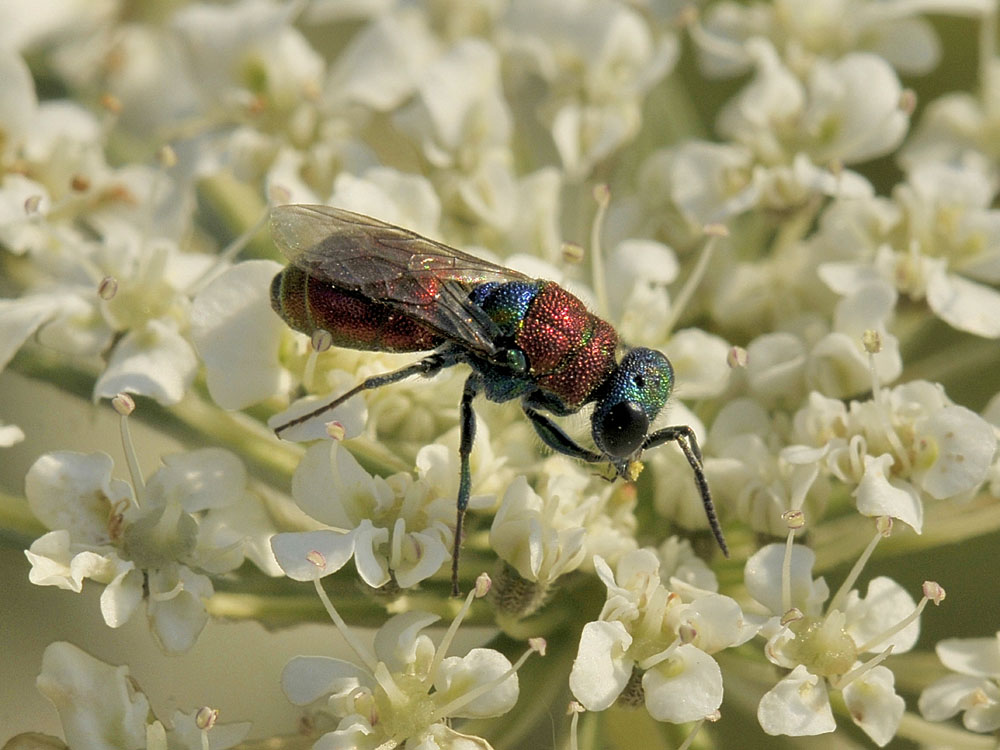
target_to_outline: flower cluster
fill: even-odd
[[[860,731],[881,747],[899,737],[931,746],[971,746],[998,727],[997,613],[948,584],[951,596],[920,640],[921,616],[944,592],[883,563],[904,554],[936,567],[957,540],[974,552],[1000,523],[1000,63],[997,0],[705,0],[687,3],[626,0],[241,0],[150,3],[51,1],[0,6],[0,389],[57,387],[79,398],[83,413],[113,405],[121,416],[126,482],[76,418],[60,423],[59,443],[43,430],[43,411],[0,398],[0,445],[27,476],[0,476],[0,537],[23,541],[31,582],[75,592],[99,586],[103,620],[114,629],[143,609],[158,645],[171,654],[191,650],[213,612],[278,626],[319,612],[300,605],[303,584],[312,584],[354,660],[298,655],[280,678],[287,697],[304,712],[298,742],[321,748],[482,748],[523,745],[551,732],[553,695],[575,698],[558,742],[576,748],[580,721],[596,739],[626,706],[638,732],[689,744],[722,720],[750,739]],[[636,345],[664,352],[672,364],[668,404],[642,426],[654,446],[623,457],[593,452],[592,403],[567,405],[524,353],[558,336],[575,358],[595,339],[537,325],[533,300],[501,322],[477,307],[483,276],[440,277],[422,255],[371,286],[344,288],[266,228],[274,207],[316,203],[369,216],[565,289],[618,332],[618,359]],[[228,748],[246,731],[217,726],[209,708],[159,722],[125,672],[60,641],[46,651],[37,685],[55,703],[69,745]],[[186,443],[153,473],[141,472],[128,425],[137,419]],[[313,323],[352,303],[387,327],[375,336],[359,316],[303,334],[286,324],[289,307]],[[404,328],[412,323],[446,347],[421,365]],[[975,611],[983,638],[952,638],[948,610]],[[913,676],[932,639],[951,677]],[[481,643],[454,657],[459,622],[481,624]],[[582,369],[593,402],[616,389],[606,372]],[[288,261],[311,280],[297,292],[274,280]],[[729,559],[713,546],[704,509],[725,529]],[[278,746],[295,728],[262,726],[249,730]],[[356,249],[362,261],[385,260],[378,242]],[[384,299],[415,280],[410,306]],[[345,620],[377,629],[372,649]],[[326,236],[291,226],[311,248]],[[574,372],[568,354],[547,377]],[[489,341],[474,349],[463,325]],[[451,599],[451,575],[468,598]]]
[[[267,543],[272,527],[261,498],[248,490],[246,470],[238,458],[226,450],[208,448],[164,457],[164,465],[146,481],[136,472],[132,484],[112,478],[113,461],[107,454],[60,451],[45,454],[36,461],[25,478],[25,494],[32,513],[51,530],[36,540],[25,553],[31,563],[30,580],[37,585],[54,586],[79,593],[86,578],[105,585],[101,598],[101,614],[109,627],[123,626],[144,601],[152,632],[166,651],[176,653],[190,649],[209,618],[204,604],[213,594],[212,576],[234,571],[248,558],[266,572],[278,573]]]

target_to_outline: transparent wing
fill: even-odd
[[[445,337],[486,354],[495,354],[495,325],[479,307],[469,302],[468,293],[475,285],[490,281],[527,280],[526,276],[418,235],[410,231],[363,215],[332,207],[319,205],[283,205],[271,211],[271,230],[276,245],[290,262],[314,276],[341,288],[356,291],[371,299],[384,303],[425,324]]]

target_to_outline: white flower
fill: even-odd
[[[416,90],[421,74],[437,53],[437,42],[431,34],[423,17],[415,13],[386,13],[377,18],[355,35],[348,46],[336,59],[327,78],[325,97],[335,104],[356,101],[379,111],[390,111],[402,103]]]
[[[896,68],[910,74],[925,73],[937,65],[940,57],[940,42],[932,25],[918,15],[925,9],[918,3],[896,3],[888,5],[870,0],[777,0],[771,3],[738,4],[734,2],[715,3],[707,8],[705,26],[709,33],[731,43],[742,44],[754,37],[767,37],[777,45],[783,45],[782,53],[791,59],[806,61],[819,57],[833,58],[848,50],[866,50],[885,58]],[[715,54],[716,42],[699,44],[699,61],[708,76],[737,75],[745,69],[736,56]],[[971,12],[982,7],[973,0],[965,3],[946,3],[950,10],[958,13],[962,4]],[[697,35],[695,41],[708,42]]]
[[[409,104],[396,112],[394,120],[398,128],[411,139],[432,168],[443,171],[442,178],[449,184],[445,195],[455,199],[453,208],[468,212],[491,227],[505,231],[515,220],[517,182],[513,171],[509,143],[511,132],[511,117],[502,94],[499,57],[495,49],[486,43],[471,38],[462,41],[425,68],[418,83],[417,97]]]
[[[722,681],[718,663],[708,654],[742,643],[757,631],[743,621],[741,609],[732,598],[691,588],[684,596],[671,592],[661,584],[658,558],[650,550],[637,550],[622,557],[614,574],[601,557],[595,557],[595,568],[609,591],[599,620],[585,624],[569,684],[575,697],[589,710],[605,710],[622,694],[625,701],[636,705],[643,701],[652,718],[677,723],[702,719],[716,711],[722,701]]]
[[[815,556],[809,548],[771,544],[751,556],[744,571],[748,593],[774,615],[761,631],[769,638],[764,652],[771,662],[792,671],[763,696],[758,708],[758,718],[764,731],[773,735],[805,736],[833,732],[836,726],[830,706],[828,689],[841,690],[853,721],[881,747],[894,737],[905,708],[904,700],[895,694],[893,674],[877,663],[890,652],[901,653],[914,647],[919,633],[919,608],[900,586],[884,576],[871,579],[865,598],[855,590],[845,590],[853,579],[848,580],[823,612],[822,605],[829,593],[823,578],[812,580],[811,572]],[[859,660],[865,652],[881,651],[880,655],[863,664]]]
[[[991,134],[996,126],[998,113],[995,103],[998,95],[996,72],[1000,66],[1000,61],[994,58],[982,61],[988,70],[983,82],[983,91],[976,95],[962,91],[949,92],[928,103],[913,134],[900,152],[900,163],[909,171],[921,164],[936,163],[967,167],[996,177],[998,152]]]
[[[677,383],[677,395],[687,400],[694,400],[719,396],[730,383],[731,369],[726,362],[730,347],[728,343],[720,337],[706,332],[699,328],[686,328],[672,334],[663,347],[674,369]],[[677,415],[672,415],[671,420],[677,421]]]
[[[958,673],[949,675],[934,682],[922,692],[919,701],[920,712],[928,721],[943,721],[961,712],[964,726],[971,731],[989,733],[1000,729],[1000,634],[992,638],[946,639],[938,642],[934,649],[942,663],[951,670]]]
[[[822,514],[829,492],[828,482],[820,478],[815,456],[809,461],[798,460],[783,447],[783,439],[763,406],[755,400],[743,398],[730,401],[720,412],[712,426],[706,446],[710,451],[705,460],[705,470],[718,506],[727,508],[762,533],[781,535],[788,531],[782,515],[788,510],[803,510],[810,516]]]
[[[759,199],[759,191],[752,178],[753,154],[746,148],[737,144],[696,141],[686,141],[670,151],[670,170],[671,198],[692,225],[698,227],[714,222],[723,222],[742,213],[756,204]]]
[[[362,580],[374,589],[383,586],[393,578],[403,589],[413,586],[435,574],[451,556],[456,509],[458,466],[451,460],[452,451],[442,445],[427,446],[417,455],[418,479],[405,472],[386,478],[368,475],[349,451],[336,441],[319,442],[307,451],[293,477],[292,492],[297,503],[309,516],[333,528],[308,532],[292,532],[275,535],[272,546],[283,570],[296,580],[313,580],[315,573],[305,560],[309,551],[318,548],[328,559],[322,575],[335,572],[352,557]],[[473,496],[469,508],[483,506],[484,498]],[[487,442],[489,436],[481,434],[478,444]]]
[[[101,662],[69,643],[55,641],[45,649],[41,672],[37,679],[37,689],[52,702],[59,714],[64,737],[69,746],[90,748],[94,750],[117,750],[128,747],[170,747],[179,750],[202,750],[207,746],[221,750],[232,747],[243,741],[252,727],[249,722],[225,725],[215,724],[209,729],[197,728],[195,720],[198,709],[186,714],[175,711],[168,729],[151,715],[149,699],[141,692],[126,666],[115,667]],[[160,738],[161,744],[153,744],[153,738]]]
[[[859,53],[849,53],[835,62],[817,61],[803,83],[780,59],[772,46],[759,38],[747,43],[746,47],[756,64],[756,77],[720,113],[718,123],[720,132],[751,149],[764,164],[788,162],[800,151],[806,152],[815,164],[826,165],[835,161],[846,164],[868,160],[892,150],[901,142],[908,128],[908,117],[900,108],[901,86],[892,68],[881,58]]]
[[[101,612],[110,627],[125,624],[145,597],[152,630],[167,651],[176,653],[189,649],[208,620],[203,602],[213,594],[212,581],[203,573],[222,574],[241,565],[248,548],[266,570],[274,571],[274,562],[265,557],[260,544],[271,523],[257,507],[260,502],[246,492],[246,471],[236,457],[218,448],[165,457],[165,465],[137,492],[125,482],[111,479],[112,461],[106,454],[52,453],[42,456],[27,473],[25,493],[32,511],[51,531],[36,540],[26,554],[32,565],[31,582],[79,592],[86,577],[107,585],[101,595]],[[224,513],[226,530],[221,531],[217,513]]]
[[[205,366],[207,385],[213,400],[225,409],[239,409],[259,402],[273,395],[286,392],[291,384],[290,374],[281,364],[279,352],[287,328],[271,308],[268,295],[271,280],[280,269],[278,264],[268,261],[249,261],[232,267],[217,277],[193,299],[191,314],[191,338]]]
[[[549,85],[548,99],[541,108],[541,115],[547,125],[566,172],[572,177],[584,177],[598,162],[633,137],[639,124],[642,97],[674,64],[679,49],[675,35],[665,35],[656,39],[638,14],[624,6],[603,0],[596,2],[569,2],[520,0],[512,4],[504,21],[506,56],[520,66],[540,75]]]
[[[151,396],[162,404],[178,403],[193,380],[197,362],[193,348],[185,337],[190,304],[186,290],[211,267],[212,259],[204,254],[181,253],[171,239],[148,239],[132,222],[142,219],[134,209],[117,207],[113,200],[101,211],[90,214],[90,226],[100,234],[100,242],[88,240],[73,225],[49,224],[44,216],[36,220],[46,228],[46,242],[28,254],[37,271],[34,285],[20,299],[0,301],[0,328],[7,328],[11,335],[5,338],[11,353],[35,331],[41,344],[71,355],[107,354],[107,367],[94,385],[95,398],[110,397],[122,391]],[[103,175],[108,190],[137,191],[129,200],[154,193],[154,180],[142,170]],[[174,229],[170,216],[162,217],[164,230]],[[99,166],[86,175],[97,180]]]
[[[858,287],[838,303],[833,313],[833,330],[818,341],[811,349],[806,367],[805,377],[809,386],[827,395],[842,398],[862,393],[872,388],[872,368],[878,383],[889,383],[898,378],[903,368],[898,339],[887,330],[897,299],[896,292],[888,282],[878,279]],[[880,340],[880,349],[871,362],[862,342],[869,331],[877,332]]]
[[[906,522],[919,532],[922,521],[922,501],[968,496],[986,480],[996,452],[997,438],[992,426],[972,411],[951,403],[940,387],[925,381],[914,381],[879,393],[877,398],[862,402],[854,401],[847,408],[840,402],[812,394],[807,405],[795,415],[795,438],[805,444],[822,450],[824,467],[833,476],[854,486],[859,508],[868,516],[890,515]]]
[[[313,746],[314,750],[353,747],[418,747],[427,750],[490,750],[487,741],[458,733],[449,727],[450,718],[483,718],[505,715],[516,703],[519,691],[516,671],[532,651],[528,650],[514,666],[506,657],[493,649],[475,648],[462,657],[446,655],[453,638],[474,597],[486,592],[474,590],[467,597],[462,609],[437,648],[422,630],[439,619],[435,615],[414,611],[394,616],[375,635],[373,654],[360,644],[338,616],[334,620],[364,665],[326,657],[297,656],[286,665],[282,675],[282,687],[291,702],[306,706],[328,695],[324,711],[339,722],[336,729],[323,735]],[[333,604],[326,600],[332,615]]]
[[[183,46],[188,73],[206,104],[213,106],[242,107],[250,103],[250,97],[265,97],[271,106],[281,109],[294,107],[304,91],[320,92],[325,66],[321,58],[308,44],[302,34],[291,25],[295,10],[294,6],[266,0],[242,0],[229,5],[191,4],[178,11],[171,20],[171,28]]]
[[[820,267],[820,275],[830,288],[842,294],[855,290],[874,276],[880,276],[915,301],[925,300],[936,315],[955,328],[989,338],[1000,338],[1000,293],[990,286],[1000,280],[1000,212],[991,207],[995,190],[990,178],[978,170],[931,162],[915,164],[906,181],[895,189],[893,199],[898,209],[890,226],[869,226],[865,245],[877,248],[864,254],[859,261],[830,262]]]
[[[538,493],[534,491],[523,477],[518,477],[508,487],[493,521],[490,533],[490,545],[500,558],[513,567],[522,579],[538,584],[543,589],[563,575],[583,566],[588,568],[593,555],[610,555],[614,559],[634,547],[634,518],[630,509],[615,509],[614,487],[602,481],[596,492],[592,477],[576,463],[557,455],[545,460],[541,466],[541,480]],[[494,582],[496,593],[504,601],[503,579]],[[514,589],[523,588],[522,581]]]

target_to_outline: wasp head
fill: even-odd
[[[673,386],[673,369],[667,357],[659,351],[638,347],[628,351],[619,364],[603,384],[592,418],[592,436],[597,447],[610,458],[618,461],[631,457],[642,448],[650,427],[669,397]]]

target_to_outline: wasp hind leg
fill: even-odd
[[[316,409],[282,424],[274,429],[275,434],[280,437],[283,431],[306,422],[339,406],[358,393],[398,382],[416,375],[427,377],[433,376],[442,370],[455,364],[458,360],[452,351],[446,350],[434,353],[412,364],[395,371],[372,376],[335,399]]]

